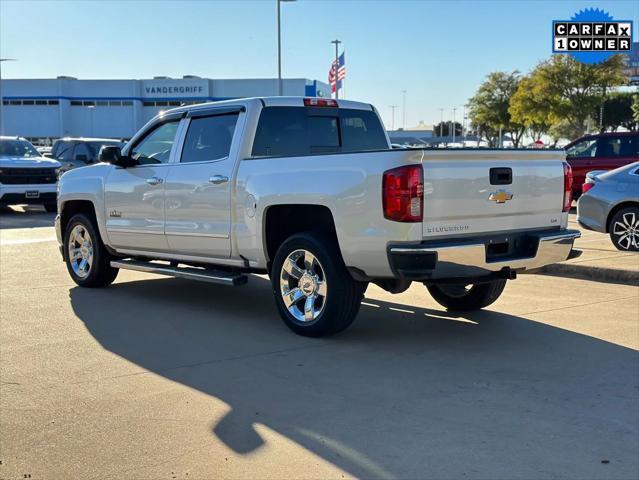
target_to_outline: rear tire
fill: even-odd
[[[442,285],[427,285],[426,287],[433,298],[441,305],[452,311],[468,311],[477,310],[488,306],[495,302],[501,295],[506,285],[506,280],[500,279],[486,283],[465,285],[440,284]]]
[[[289,237],[278,249],[273,262],[270,275],[277,308],[284,323],[297,334],[310,337],[319,337],[335,334],[347,328],[354,320],[359,310],[366,284],[354,280],[344,265],[338,248],[333,240],[314,233],[301,233]]]
[[[111,267],[110,263],[111,257],[105,247],[91,219],[83,214],[77,214],[71,218],[65,230],[63,253],[65,262],[70,275],[74,282],[81,287],[95,288],[106,287],[114,281],[120,269]]]
[[[609,226],[609,232],[612,243],[618,250],[625,251],[639,251],[639,208],[635,207],[627,207],[618,211],[613,217]]]

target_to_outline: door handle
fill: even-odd
[[[153,177],[146,179],[146,183],[152,186],[158,185],[163,183],[163,179],[158,177]]]
[[[228,181],[228,177],[223,175],[214,175],[209,178],[209,183],[216,184],[220,184],[225,183]]]

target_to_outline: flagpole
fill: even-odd
[[[334,44],[335,44],[335,99],[339,98],[338,78],[339,72],[339,60],[338,47],[341,42],[337,39],[330,42]]]

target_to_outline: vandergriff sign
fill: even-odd
[[[160,80],[144,80],[142,86],[142,96],[146,98],[180,98],[203,97],[208,97],[208,80],[204,79],[165,79]]]

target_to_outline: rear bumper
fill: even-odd
[[[462,239],[406,245],[391,245],[388,249],[389,262],[396,277],[418,280],[492,277],[501,275],[512,279],[510,272],[537,269],[546,265],[563,261],[576,255],[571,253],[575,239],[582,235],[576,230],[555,230],[542,232],[526,232]]]

